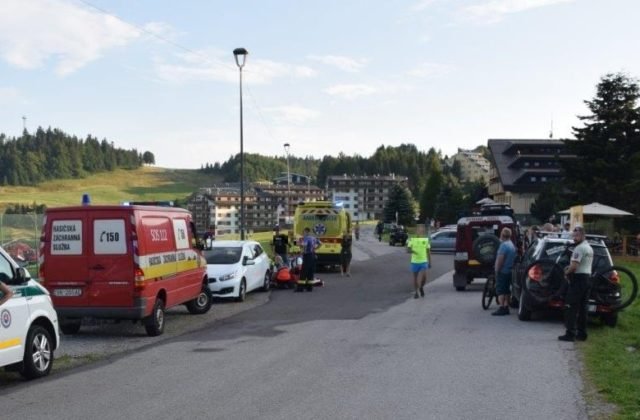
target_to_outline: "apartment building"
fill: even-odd
[[[286,211],[287,197],[290,196],[290,213],[292,216],[299,202],[325,200],[325,191],[315,186],[291,185],[289,189],[285,186],[265,183],[257,183],[249,185],[245,190],[245,231],[260,231],[273,228],[276,224],[283,223],[287,215]],[[201,189],[190,196],[187,207],[192,214],[198,233],[210,232],[216,236],[240,233],[240,191],[239,184],[224,184]]]
[[[483,180],[487,185],[489,181],[490,162],[480,153],[469,150],[459,149],[455,155],[451,156],[447,162],[448,166],[453,166],[454,162],[458,162],[461,170],[461,181],[468,182],[475,181],[479,179]]]
[[[340,176],[328,176],[326,183],[326,187],[328,198],[333,201],[342,203],[343,207],[350,213],[354,221],[359,221],[379,219],[383,219],[383,212],[391,187],[398,184],[406,186],[408,181],[406,177],[401,176],[397,176],[393,174],[385,176],[378,175],[368,176],[349,176],[345,174]]]
[[[255,189],[263,199],[269,198],[275,201],[281,209],[279,216],[279,222],[284,223],[288,216],[293,216],[299,203],[304,202],[310,202],[326,200],[326,191],[316,186],[308,184],[290,184],[289,186],[280,184],[262,184],[254,184]]]
[[[489,139],[488,144],[491,155],[490,164],[488,193],[494,201],[511,205],[518,219],[526,221],[530,216],[530,207],[548,182],[562,180],[561,165],[561,160],[573,157],[566,153],[563,141],[546,139],[541,140],[531,139],[524,140],[506,139]]]

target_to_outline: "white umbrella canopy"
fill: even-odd
[[[616,217],[633,216],[633,214],[626,211],[602,204],[595,202],[590,204],[582,206],[582,211],[583,215]],[[558,213],[562,214],[571,214],[570,209],[568,209]]]

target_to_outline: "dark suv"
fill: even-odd
[[[454,271],[453,281],[456,291],[464,291],[468,285],[476,278],[486,278],[494,272],[494,265],[498,248],[500,244],[499,235],[504,226],[510,228],[512,232],[512,240],[519,250],[521,245],[519,228],[513,217],[513,212],[507,205],[491,205],[482,207],[480,213],[476,215],[459,219],[457,225],[454,261]]]
[[[401,244],[402,246],[406,246],[408,239],[408,234],[405,229],[401,226],[397,226],[393,225],[391,229],[389,235],[389,245],[394,246],[397,244]]]
[[[564,281],[564,268],[569,265],[571,254],[575,245],[572,240],[559,238],[555,235],[547,234],[533,243],[527,250],[521,260],[514,265],[512,280],[512,305],[518,308],[518,316],[520,320],[526,321],[531,319],[532,312],[548,308],[559,309],[564,308],[564,302],[561,290]],[[613,269],[613,263],[603,237],[588,235],[587,239],[594,251],[592,286],[588,308],[590,314],[599,316],[606,325],[615,326],[618,318],[618,311],[629,297],[621,295],[620,275],[631,275],[626,269],[617,267]],[[637,285],[635,289],[631,288],[632,300],[637,292]]]

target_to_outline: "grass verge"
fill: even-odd
[[[604,327],[592,328],[589,332],[589,340],[582,346],[587,378],[595,387],[599,395],[617,406],[617,411],[614,418],[621,419],[640,419],[640,300],[636,299],[632,305],[620,313],[617,327],[613,328]],[[634,262],[619,262],[619,264],[631,269],[640,280],[640,263]]]

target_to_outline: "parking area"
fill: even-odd
[[[167,310],[166,315],[166,325],[163,335],[156,337],[149,337],[141,323],[134,323],[130,321],[122,321],[117,323],[110,321],[96,321],[84,323],[79,333],[74,335],[61,335],[61,346],[57,352],[57,357],[68,356],[74,358],[89,356],[101,358],[142,348],[187,333],[209,327],[214,327],[217,322],[262,305],[269,301],[269,293],[254,293],[248,295],[245,302],[224,301],[220,300],[215,301],[210,311],[203,315],[191,315],[183,305]]]

